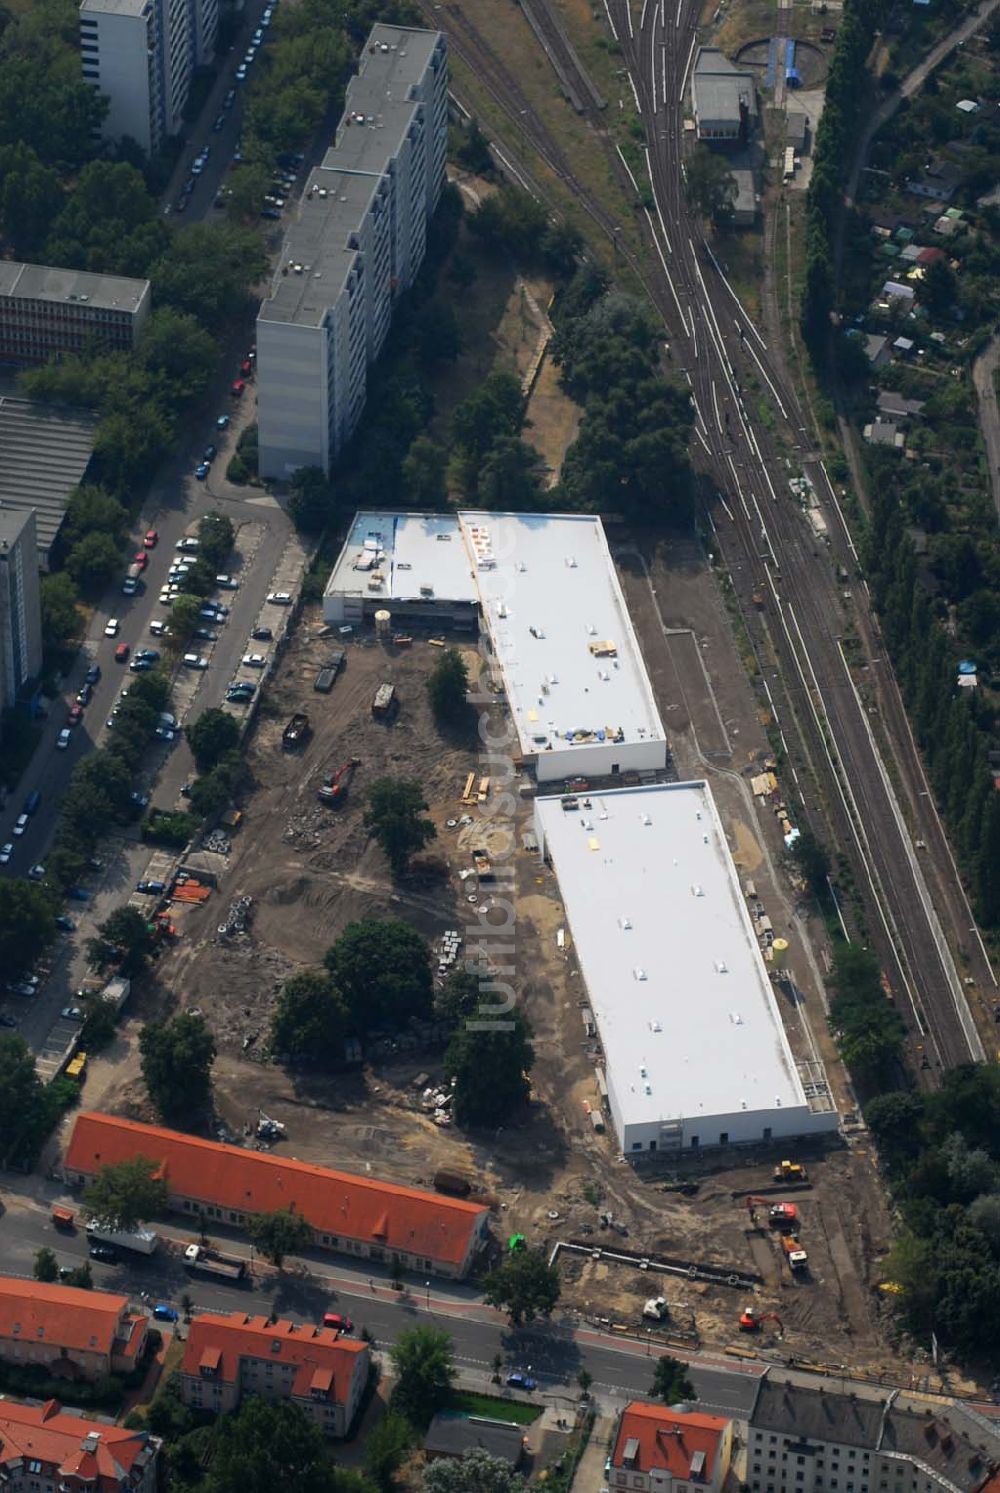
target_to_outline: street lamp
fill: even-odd
[[[430,1309],[430,1280],[425,1281],[426,1295],[426,1305],[428,1312]]]

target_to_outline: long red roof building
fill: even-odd
[[[171,1208],[178,1212],[204,1214],[208,1219],[243,1226],[250,1215],[284,1209],[302,1214],[314,1228],[316,1245],[387,1263],[397,1256],[402,1265],[459,1278],[466,1274],[486,1236],[488,1212],[484,1205],[330,1169],[268,1152],[257,1152],[95,1112],[83,1112],[77,1118],[63,1166],[67,1181],[83,1185],[107,1165],[143,1156],[155,1162],[168,1187]]]

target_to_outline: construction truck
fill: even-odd
[[[784,1181],[797,1182],[806,1182],[808,1177],[806,1168],[799,1162],[788,1160],[782,1160],[774,1169],[773,1177],[776,1182]]]
[[[128,998],[131,987],[130,979],[122,976],[116,976],[110,980],[101,992],[102,999],[112,1006],[115,1014],[120,1011]]]
[[[770,1199],[748,1194],[746,1198],[746,1206],[752,1227],[758,1227],[757,1212],[758,1207],[766,1209],[769,1227],[792,1233],[798,1225],[798,1211],[795,1204],[787,1202],[775,1202]]]
[[[354,757],[326,777],[317,792],[320,802],[328,806],[339,807],[345,801],[349,787],[355,772],[360,763],[360,758]]]
[[[801,1246],[797,1238],[790,1234],[783,1234],[780,1241],[783,1252],[790,1268],[793,1272],[799,1272],[806,1269],[808,1262],[808,1257],[806,1252]]]
[[[300,711],[291,716],[283,731],[282,740],[283,749],[293,750],[302,744],[310,732],[310,724],[308,715]]]
[[[192,1272],[214,1277],[234,1283],[241,1283],[247,1275],[247,1263],[243,1258],[225,1255],[197,1244],[191,1244],[184,1249],[184,1267]]]
[[[776,1324],[779,1337],[783,1337],[783,1322],[776,1312],[761,1312],[752,1305],[746,1305],[741,1313],[738,1324],[740,1332],[749,1333],[758,1332],[764,1323],[772,1321]]]
[[[148,1256],[155,1252],[158,1244],[158,1235],[152,1230],[141,1228],[130,1230],[117,1230],[106,1226],[95,1219],[87,1224],[86,1231],[90,1239],[130,1251]]]
[[[643,1306],[642,1313],[643,1318],[658,1321],[666,1320],[670,1314],[666,1297],[649,1298]]]

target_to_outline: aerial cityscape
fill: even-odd
[[[0,0],[0,1486],[24,1493],[1000,1493],[1000,0]]]

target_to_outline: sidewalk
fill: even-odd
[[[606,1407],[600,1407],[595,1404],[597,1415],[589,1440],[572,1482],[572,1493],[599,1493],[608,1486],[604,1468],[610,1449],[609,1444],[617,1418],[616,1414]]]

